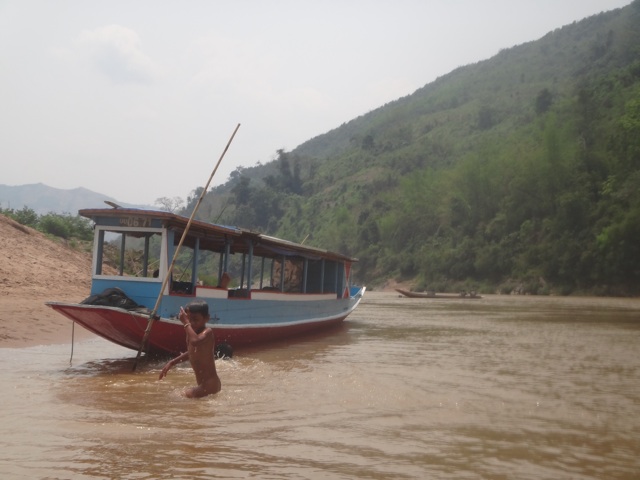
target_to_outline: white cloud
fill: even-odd
[[[139,37],[135,31],[119,25],[111,25],[93,30],[86,30],[82,32],[78,40],[83,57],[90,61],[98,70],[116,84],[139,83],[145,84],[152,83],[160,73],[159,69],[149,56],[144,53]]]

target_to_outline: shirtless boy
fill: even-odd
[[[184,391],[184,395],[189,398],[197,398],[217,393],[221,390],[221,383],[216,371],[214,352],[215,344],[213,330],[205,326],[210,317],[207,302],[197,301],[187,305],[186,310],[181,307],[178,318],[184,326],[186,334],[187,351],[167,363],[163,368],[158,379],[163,379],[171,368],[177,364],[189,359],[196,377],[197,385]]]

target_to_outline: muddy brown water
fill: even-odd
[[[340,327],[324,333],[265,347],[238,351],[232,360],[217,362],[224,389],[217,396],[188,401],[179,393],[195,381],[187,363],[171,371],[165,381],[156,380],[163,361],[143,361],[133,373],[131,368],[135,353],[99,339],[76,342],[70,366],[70,344],[1,350],[0,429],[0,477],[4,479],[166,479],[171,478],[350,479],[640,479],[640,299],[622,299],[486,296],[480,300],[406,299],[394,293],[368,292],[357,311]]]

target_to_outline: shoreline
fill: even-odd
[[[72,344],[72,332],[75,341],[98,337],[81,326],[73,328],[73,322],[45,305],[51,298],[34,297],[28,299],[9,295],[0,297],[0,324],[4,327],[0,333],[0,348],[23,348],[41,345],[60,344]],[[77,302],[77,298],[69,299],[57,299],[55,300]]]
[[[0,348],[24,348],[42,345],[61,344],[72,344],[72,334],[74,342],[100,337],[78,325],[72,329],[73,322],[45,305],[46,301],[79,302],[78,298],[84,298],[84,288],[77,288],[75,292],[66,290],[63,295],[52,291],[49,296],[32,295],[28,298],[15,292],[9,292],[0,297],[0,324],[4,328],[0,332]],[[640,299],[634,298],[600,297],[565,297],[531,296],[485,295],[478,303],[500,303],[506,306],[518,299],[534,306],[542,304],[564,304],[566,308],[571,308],[578,304],[587,304],[591,303],[609,308],[635,311],[640,310]],[[382,289],[365,295],[364,302],[368,300],[375,302],[385,298],[394,299],[402,296],[392,290]],[[418,304],[433,301],[427,298],[410,298],[402,297],[403,302]]]

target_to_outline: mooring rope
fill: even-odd
[[[71,347],[71,351],[69,363],[71,367],[72,364],[72,360],[74,351],[74,335],[75,325],[75,321],[73,321],[72,324],[72,330]]]

